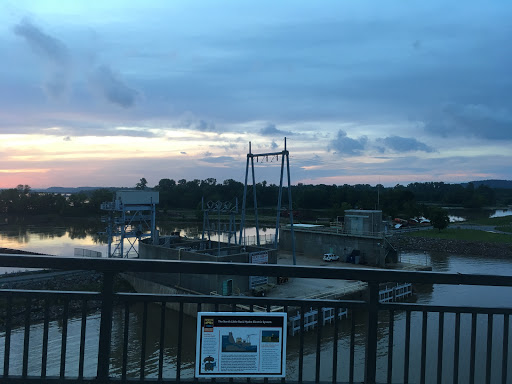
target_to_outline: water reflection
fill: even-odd
[[[448,208],[450,222],[459,222],[471,220],[475,220],[487,218],[493,218],[507,216],[512,216],[512,209],[509,208],[505,209],[476,209],[454,208]]]
[[[496,211],[488,217],[492,218],[508,216],[511,216],[512,214],[512,209],[502,209],[498,210],[494,210]]]

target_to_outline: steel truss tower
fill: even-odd
[[[109,215],[102,217],[102,221],[107,223],[106,234],[108,238],[108,257],[124,258],[133,257],[138,257],[139,254],[136,245],[137,241],[149,237],[155,239],[156,233],[156,205],[159,201],[159,192],[141,191],[117,191],[114,202],[105,202],[101,204],[101,209],[107,211]],[[128,243],[126,248],[124,243]]]
[[[278,160],[281,155],[281,163],[280,180],[277,207],[276,224],[275,240],[274,244],[276,249],[278,248],[278,241],[280,218],[282,199],[283,181],[285,162],[286,160],[288,198],[291,236],[292,242],[292,246],[293,264],[296,265],[295,243],[293,223],[293,217],[292,200],[290,174],[289,157],[289,152],[286,146],[286,136],[284,139],[284,150],[280,152],[257,154],[253,154],[251,150],[251,144],[249,141],[249,152],[247,155],[245,179],[243,197],[241,224],[240,229],[239,244],[242,243],[243,232],[245,224],[246,205],[247,199],[247,193],[249,166],[251,167],[253,192],[254,208],[257,246],[260,246],[257,199],[254,163],[255,157],[257,161],[261,158],[263,160],[268,161],[269,157],[273,158],[274,156]]]

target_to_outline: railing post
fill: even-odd
[[[377,348],[378,313],[379,289],[379,283],[375,282],[368,282],[368,305],[367,334],[366,353],[365,376],[365,384],[375,384],[376,380],[376,370]]]
[[[97,374],[98,379],[108,381],[109,371],[110,350],[111,344],[112,316],[113,310],[113,285],[114,271],[105,271],[103,277],[102,298],[99,343]]]

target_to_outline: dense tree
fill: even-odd
[[[438,229],[439,232],[444,229],[449,225],[449,218],[448,213],[445,209],[438,207],[434,207],[436,208],[431,209],[429,216],[431,223],[434,228]]]
[[[140,179],[140,180],[136,185],[135,189],[140,190],[144,190],[146,188],[147,184],[147,180],[144,177]]]

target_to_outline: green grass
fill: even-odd
[[[512,233],[512,225],[508,225],[504,226],[497,226],[496,229],[497,230],[501,231],[506,232]]]
[[[412,232],[408,233],[409,236],[416,237],[425,237],[438,239],[457,240],[462,240],[495,243],[512,243],[512,236],[505,234],[497,234],[484,231],[468,229],[447,228],[439,232],[437,229]]]
[[[481,225],[502,226],[508,226],[512,225],[512,216],[502,216],[504,217],[489,218],[485,218],[468,221],[464,223],[471,224]]]

